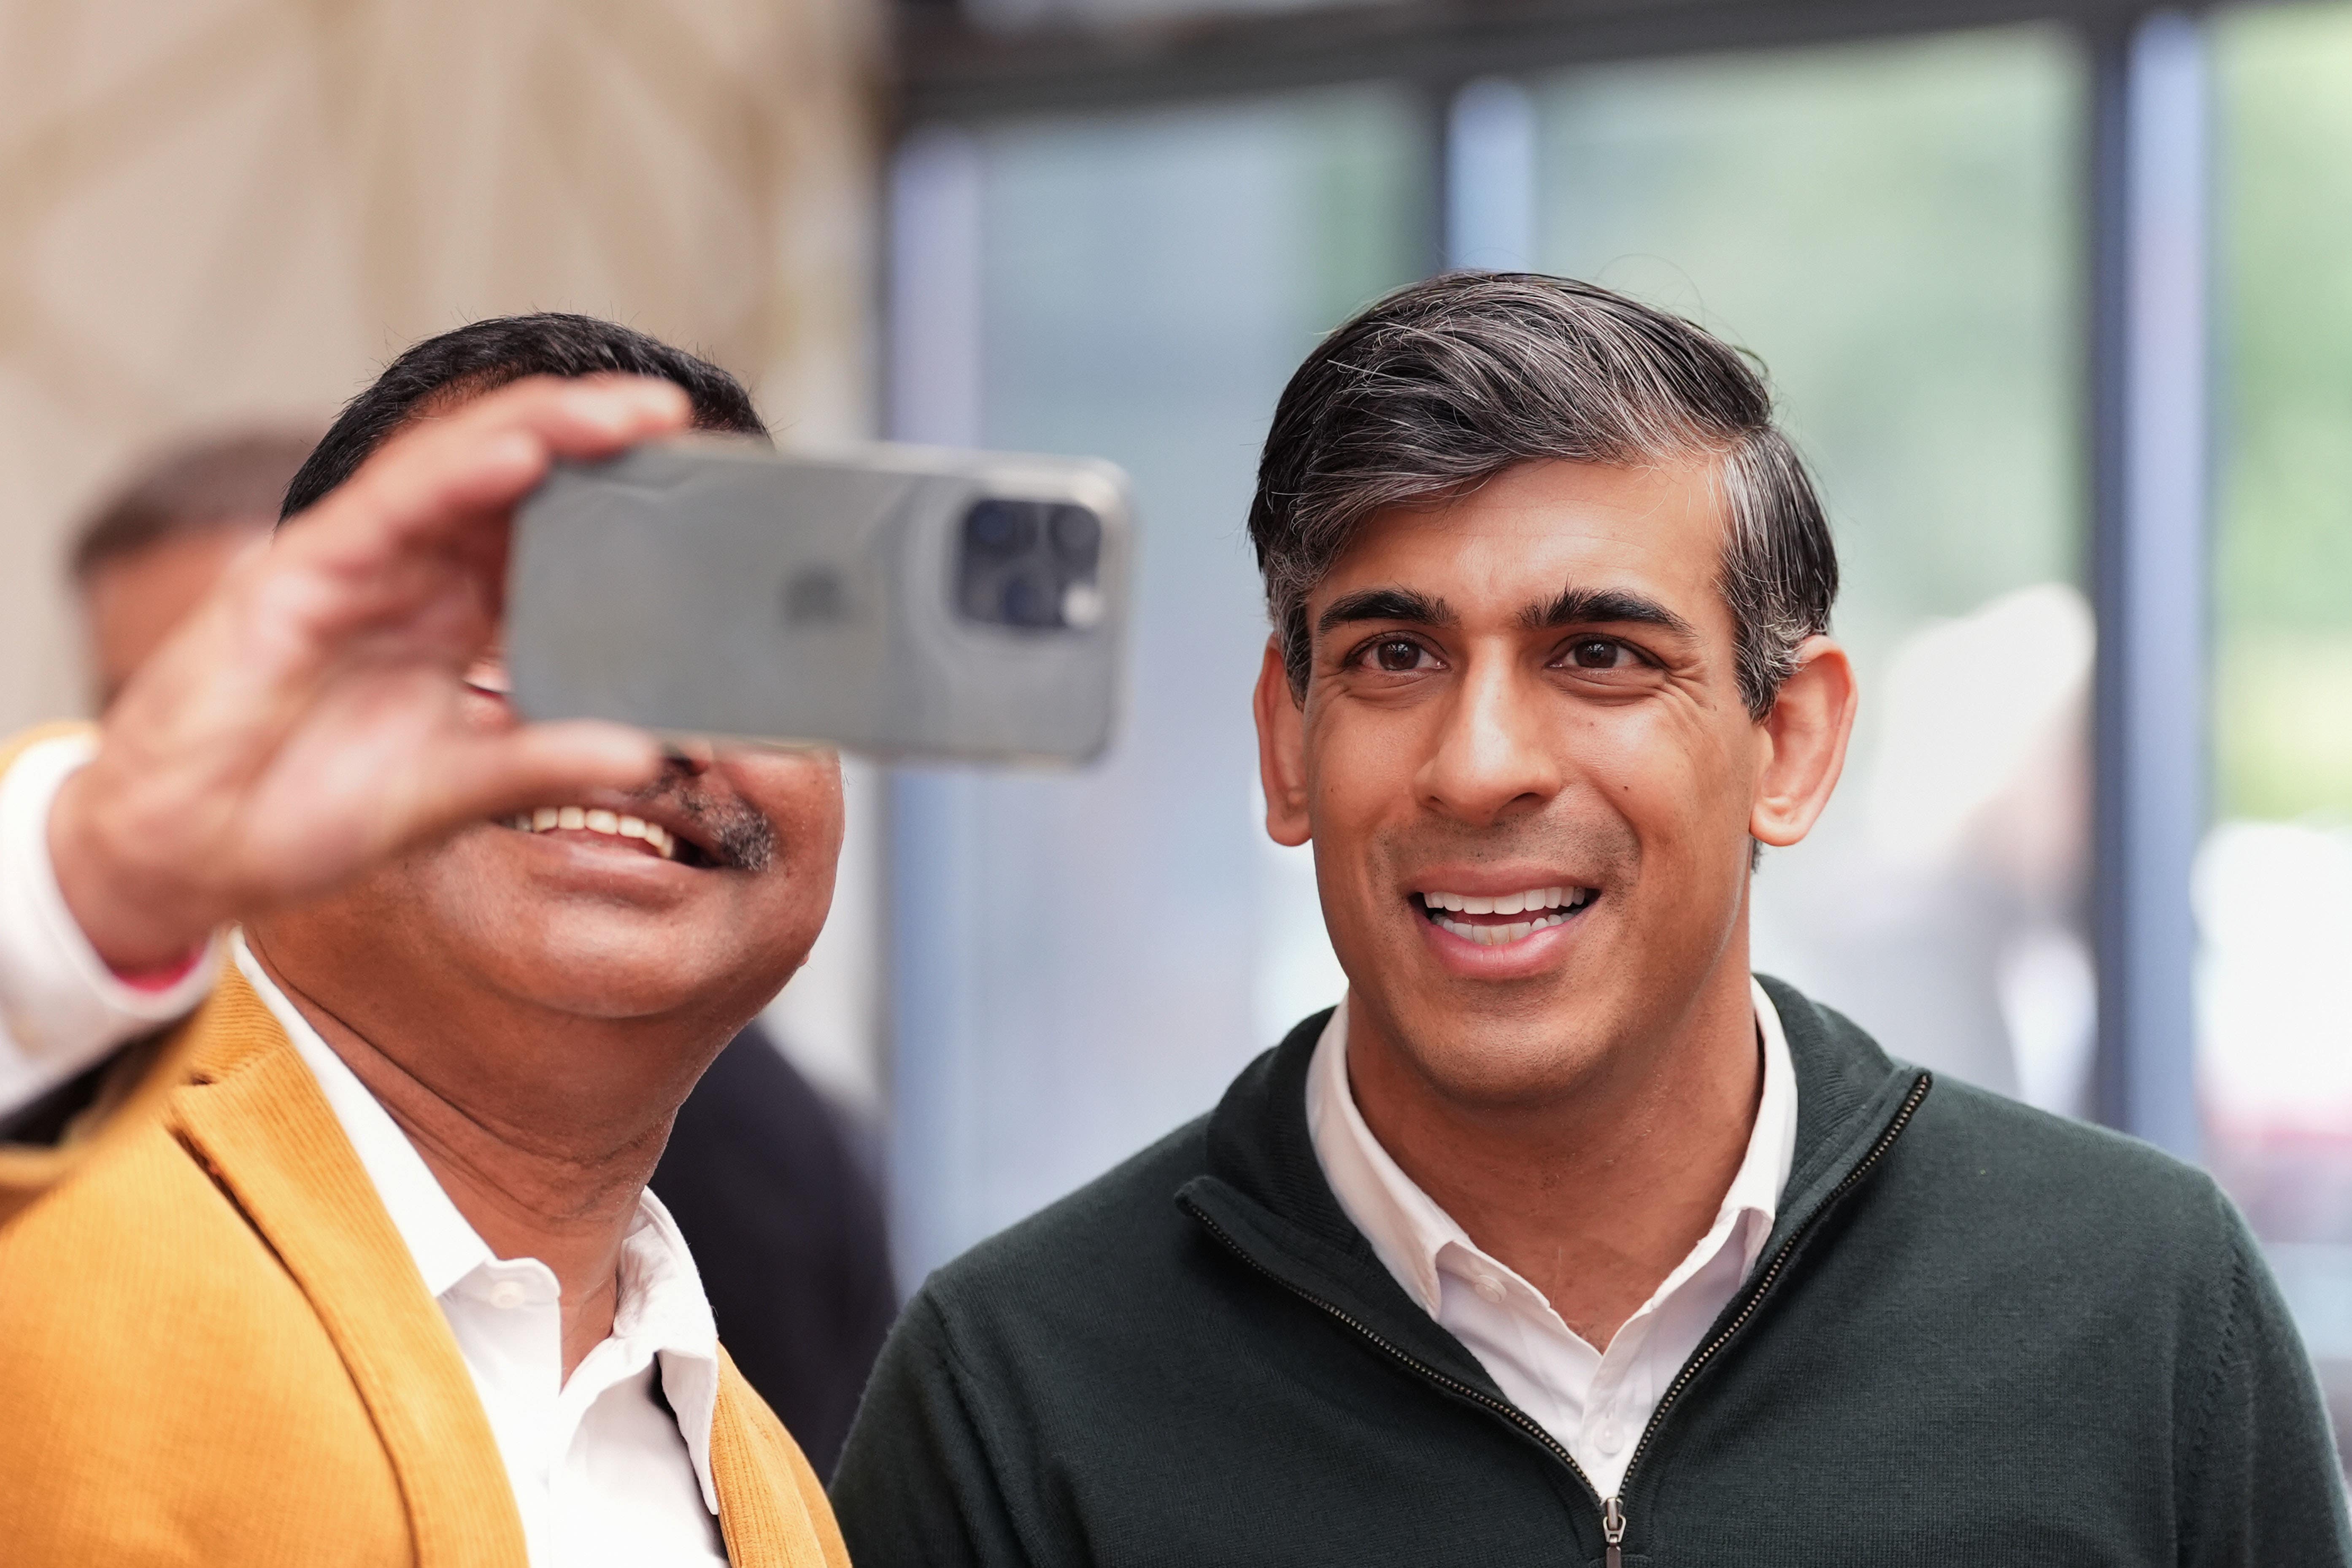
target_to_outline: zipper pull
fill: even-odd
[[[1605,1568],[1622,1568],[1622,1544],[1626,1530],[1625,1516],[1618,1498],[1612,1496],[1604,1501],[1602,1511],[1603,1534],[1606,1545]]]

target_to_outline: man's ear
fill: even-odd
[[[1798,668],[1782,686],[1771,711],[1758,728],[1765,752],[1751,810],[1750,833],[1755,839],[1776,847],[1795,845],[1809,833],[1827,804],[1840,778],[1858,705],[1858,693],[1851,660],[1842,647],[1825,636],[1809,637],[1797,650]]]
[[[1293,695],[1278,640],[1269,637],[1254,697],[1262,786],[1266,804],[1266,830],[1275,842],[1289,847],[1302,846],[1309,840],[1303,708]]]

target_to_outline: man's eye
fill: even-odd
[[[1587,638],[1573,644],[1569,651],[1570,661],[1580,668],[1604,670],[1619,668],[1630,656],[1622,644],[1606,638]]]
[[[1423,651],[1418,643],[1407,639],[1387,639],[1374,645],[1370,651],[1371,659],[1380,669],[1389,672],[1410,672],[1418,667]]]

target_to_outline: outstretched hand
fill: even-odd
[[[634,789],[657,773],[659,750],[646,735],[602,722],[520,725],[467,711],[463,674],[497,639],[512,510],[559,458],[595,458],[686,426],[689,405],[669,383],[618,376],[523,381],[396,435],[353,478],[238,562],[198,611],[150,658],[107,712],[94,760],[65,783],[49,819],[50,851],[67,905],[101,957],[124,973],[163,968],[185,956],[218,925],[329,891],[384,859],[475,821],[605,788]]]

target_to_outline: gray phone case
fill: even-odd
[[[505,649],[517,708],[534,721],[596,716],[668,733],[834,744],[889,760],[1083,762],[1108,742],[1119,692],[1131,528],[1125,476],[1100,461],[880,446],[824,457],[784,457],[745,443],[696,438],[643,447],[601,464],[560,466],[517,511],[509,575]],[[1056,550],[1078,508],[1099,521],[1090,582],[1056,579],[1070,563],[989,557],[983,548],[1028,516],[1027,551]],[[992,618],[1001,597],[1033,625]],[[1011,581],[1041,570],[1042,594]]]

